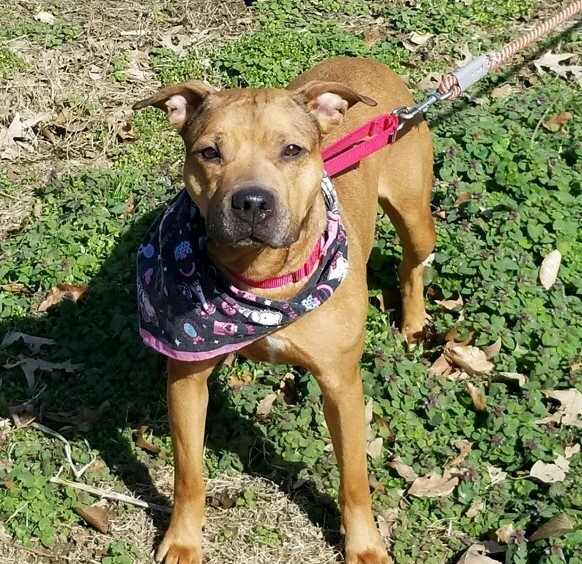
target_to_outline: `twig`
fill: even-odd
[[[84,473],[96,460],[96,456],[93,456],[92,460],[80,469],[78,471],[72,460],[72,451],[69,442],[59,433],[39,423],[33,422],[30,426],[58,439],[64,443],[66,458],[72,471],[76,478],[80,478]],[[90,447],[86,441],[87,446],[90,452]]]
[[[532,136],[530,142],[533,146],[533,143],[538,132],[540,127],[545,119],[550,110],[555,106],[559,99],[559,97],[556,97],[547,107],[542,116],[538,122],[532,134]]]
[[[171,508],[155,504],[120,493],[110,491],[106,491],[92,486],[62,479],[58,477],[52,477],[50,482],[70,487],[90,493],[101,498],[108,499],[130,504],[135,506],[154,510],[160,512],[170,514],[171,512]]]

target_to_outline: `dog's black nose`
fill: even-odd
[[[239,189],[232,195],[231,203],[234,214],[242,220],[251,224],[257,224],[262,222],[271,217],[275,209],[275,198],[273,194],[267,190],[259,187],[252,186]]]

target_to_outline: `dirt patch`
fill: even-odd
[[[108,167],[107,151],[128,134],[124,130],[131,103],[160,86],[152,67],[151,51],[159,46],[178,46],[186,37],[189,48],[221,44],[247,29],[252,21],[243,0],[189,0],[130,2],[70,1],[54,7],[43,5],[43,11],[55,17],[53,23],[39,22],[33,18],[39,14],[38,2],[19,0],[11,11],[10,20],[0,19],[0,23],[13,31],[3,44],[26,63],[26,68],[0,86],[0,163],[26,187],[18,192],[18,203],[4,193],[0,193],[0,237],[18,228],[24,217],[32,211],[34,188],[52,176],[66,174],[90,167]],[[34,123],[15,137],[6,135],[19,121]],[[19,34],[21,28],[29,33]]]

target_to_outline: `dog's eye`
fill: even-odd
[[[220,159],[220,155],[217,149],[214,148],[209,146],[199,151],[200,156],[201,155],[204,160],[210,160],[208,161]]]
[[[303,153],[303,148],[295,144],[291,144],[289,145],[288,145],[283,149],[282,156],[285,159],[292,159],[296,157],[297,157]]]

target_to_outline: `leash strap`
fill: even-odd
[[[394,141],[400,125],[400,117],[395,114],[383,114],[373,119],[327,147],[321,152],[324,163],[324,167],[329,176],[333,176],[349,168],[371,154]]]

